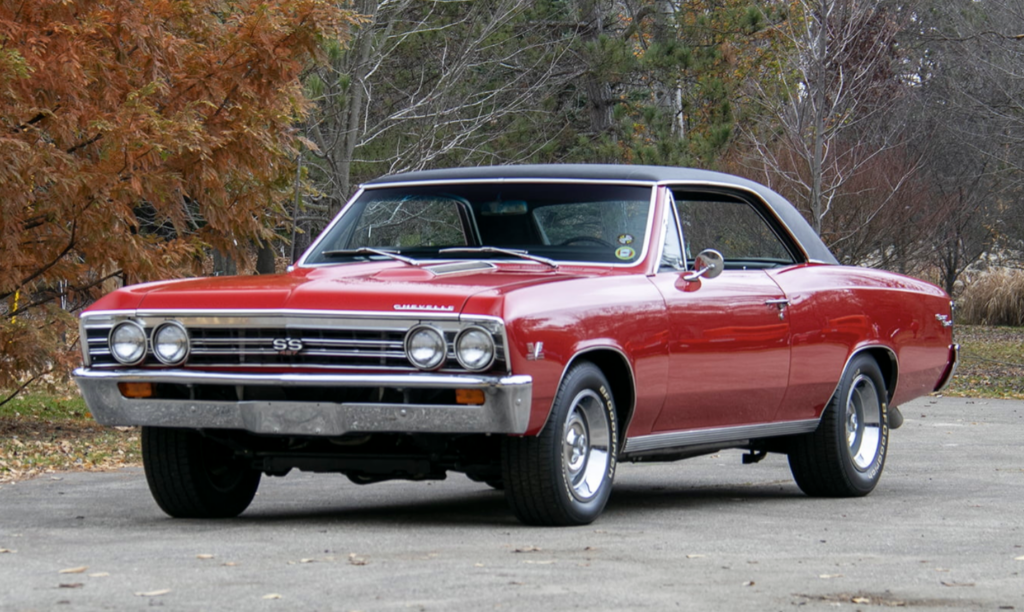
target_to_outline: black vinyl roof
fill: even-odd
[[[518,165],[484,166],[410,172],[384,176],[365,183],[364,187],[380,187],[388,184],[414,182],[454,182],[466,180],[535,179],[550,180],[555,179],[636,182],[655,184],[662,183],[709,184],[738,187],[755,193],[768,203],[801,245],[810,259],[819,262],[837,264],[837,261],[799,211],[781,195],[758,183],[730,174],[698,169],[660,166],[597,164],[547,164],[543,165]]]

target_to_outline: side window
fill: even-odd
[[[459,207],[464,205],[455,199],[404,198],[400,200],[379,200],[368,203],[356,225],[346,248],[373,247],[397,247],[402,248],[426,246],[464,246],[468,244]]]
[[[704,249],[714,249],[722,253],[728,268],[759,267],[770,267],[793,264],[795,260],[789,249],[772,227],[751,203],[731,196],[714,193],[681,193],[677,191],[675,195],[678,213],[686,246],[687,258],[691,259]]]

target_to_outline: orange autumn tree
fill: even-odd
[[[239,245],[268,239],[280,217],[284,191],[294,173],[294,125],[307,108],[298,78],[329,38],[344,38],[355,17],[326,0],[74,0],[0,0],[0,391],[0,401],[47,372],[63,373],[78,360],[77,325],[70,311],[96,298],[112,280],[133,283],[196,272],[208,247],[235,254]]]

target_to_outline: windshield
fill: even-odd
[[[309,254],[303,263],[318,264],[384,258],[389,253],[415,259],[458,258],[523,259],[522,254],[563,262],[614,264],[633,264],[642,256],[651,203],[651,187],[598,184],[523,184],[502,182],[371,189],[363,192]]]

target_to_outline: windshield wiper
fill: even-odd
[[[400,255],[392,250],[378,249],[367,247],[359,247],[361,248],[331,250],[322,252],[321,255],[325,257],[331,257],[361,255],[376,255],[396,260],[412,266],[419,267],[420,263],[411,258]]]
[[[529,254],[527,251],[518,249],[509,249],[485,246],[483,247],[460,247],[440,249],[437,254],[462,253],[487,253],[502,254],[520,258],[544,264],[556,269],[560,266],[554,261],[544,257]]]

